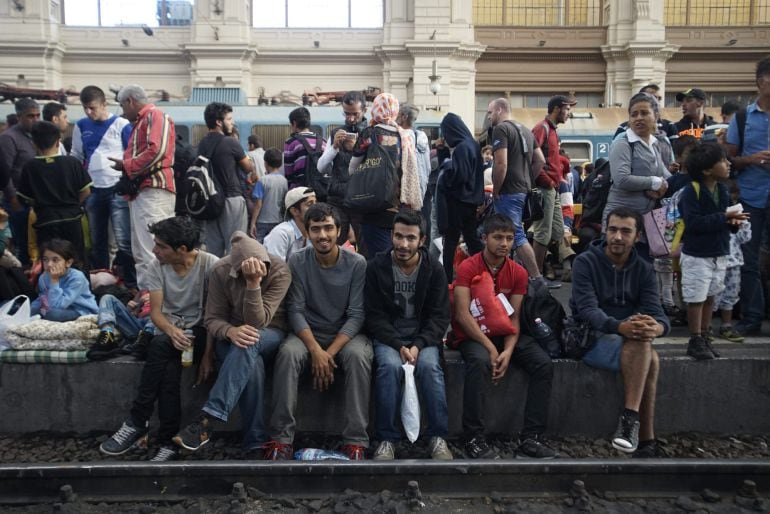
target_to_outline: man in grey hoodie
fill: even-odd
[[[210,440],[215,422],[226,422],[231,411],[239,404],[244,436],[243,446],[247,456],[261,460],[266,436],[264,424],[264,383],[266,362],[274,356],[286,333],[286,318],[282,303],[291,283],[291,275],[288,267],[280,257],[269,255],[261,244],[239,230],[231,236],[231,253],[219,261],[211,271],[207,301],[205,321],[209,337],[199,371],[199,383],[206,380],[213,368],[215,357],[219,365],[218,377],[201,412],[199,419],[182,429],[172,440],[182,447],[194,452]]]
[[[655,397],[659,368],[658,354],[652,347],[652,341],[670,331],[670,324],[660,304],[654,270],[651,264],[640,258],[634,248],[642,229],[642,217],[636,212],[623,206],[611,211],[607,218],[606,239],[596,240],[573,262],[573,283],[570,308],[576,321],[590,324],[592,346],[581,360],[590,366],[622,373],[624,385],[624,409],[612,440],[612,446],[621,452],[632,453],[636,457],[655,457],[658,453],[653,429]]]

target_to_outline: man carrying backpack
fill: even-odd
[[[224,202],[219,215],[205,221],[205,244],[208,252],[220,257],[230,252],[230,238],[235,231],[246,231],[248,222],[246,201],[242,193],[238,167],[247,174],[253,172],[253,163],[235,138],[230,137],[234,128],[233,110],[230,105],[218,102],[212,102],[204,109],[204,118],[209,132],[199,143],[198,154],[209,158],[211,175],[218,193],[224,195]]]
[[[309,110],[304,107],[298,107],[289,113],[289,120],[291,128],[291,136],[284,142],[284,172],[290,190],[296,187],[310,187],[315,191],[319,201],[325,201],[327,184],[322,184],[321,177],[318,168],[318,163],[326,147],[325,140],[310,130],[311,119]]]

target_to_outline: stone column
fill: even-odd
[[[602,53],[607,63],[607,72],[605,101],[608,106],[627,106],[628,99],[647,83],[657,83],[661,88],[661,93],[665,94],[666,61],[680,48],[667,42],[663,17],[663,8],[664,0],[632,0],[628,2],[617,2],[610,0],[605,0],[604,11],[609,18],[606,44],[602,46]]]

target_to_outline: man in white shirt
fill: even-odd
[[[307,236],[304,223],[304,216],[309,207],[316,203],[316,195],[312,189],[305,187],[297,187],[288,191],[285,197],[286,215],[289,219],[273,228],[264,239],[264,245],[268,252],[288,262],[289,256],[307,245]]]

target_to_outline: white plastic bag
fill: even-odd
[[[5,303],[0,309],[0,341],[4,341],[5,332],[7,328],[29,322],[31,318],[31,307],[29,298],[24,295],[20,295]],[[16,306],[18,308],[11,314],[8,313]]]
[[[401,366],[404,369],[405,379],[401,409],[401,414],[402,424],[407,436],[408,440],[413,443],[417,440],[420,432],[420,417],[421,419],[419,400],[414,375],[414,365],[406,363]]]

